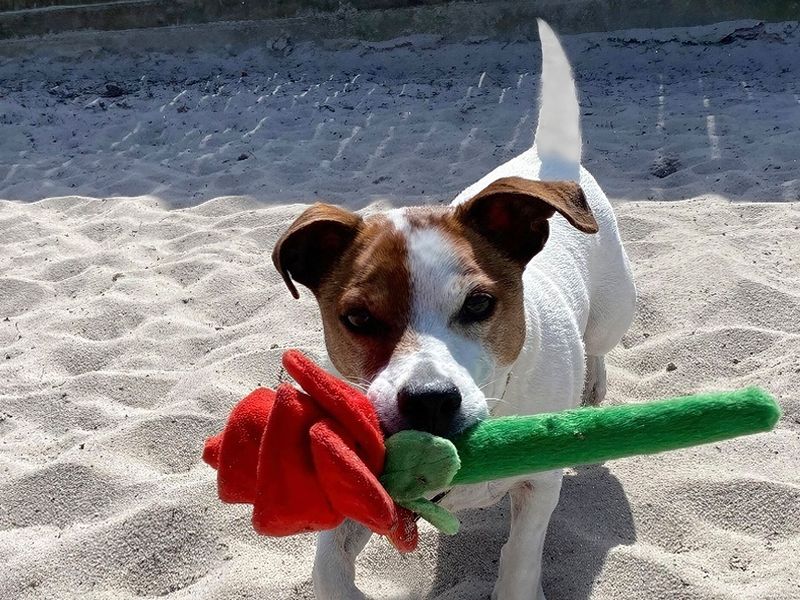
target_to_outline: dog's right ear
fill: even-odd
[[[356,236],[363,222],[361,217],[349,211],[329,204],[317,203],[304,211],[292,224],[276,243],[272,255],[273,262],[293,296],[299,299],[299,294],[293,282],[300,283],[316,293],[320,284],[335,262]]]

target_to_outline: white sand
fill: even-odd
[[[358,44],[335,52],[298,47],[286,58],[255,49],[171,55],[43,52],[3,59],[0,68],[0,341],[0,598],[309,598],[313,538],[261,539],[250,530],[248,510],[216,502],[213,471],[198,460],[204,437],[218,430],[232,404],[256,385],[277,383],[281,350],[292,345],[321,354],[320,324],[310,297],[293,302],[271,266],[268,255],[276,237],[301,207],[286,202],[323,197],[355,208],[441,201],[530,143],[539,52],[536,43],[442,44],[430,37],[385,44]],[[635,325],[609,358],[610,402],[641,402],[665,395],[759,384],[776,394],[786,414],[774,433],[654,457],[623,460],[570,473],[550,529],[545,552],[545,588],[549,599],[800,599],[800,203],[800,168],[800,112],[796,25],[777,25],[755,40],[727,45],[686,43],[717,40],[733,26],[658,33],[660,43],[648,32],[567,37],[582,89],[588,167],[617,202],[622,232],[634,266],[641,297]],[[402,558],[376,538],[358,562],[361,587],[377,598],[479,599],[489,596],[507,523],[506,503],[464,515],[465,530],[455,538],[440,538],[426,529],[420,551]],[[664,179],[649,174],[654,161],[665,156],[680,161]],[[131,93],[98,100],[108,81]]]

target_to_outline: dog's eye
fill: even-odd
[[[489,294],[481,292],[469,294],[465,300],[459,314],[459,320],[463,323],[471,323],[485,320],[490,317],[493,312],[495,305],[495,298]]]
[[[357,333],[370,333],[374,332],[378,324],[375,318],[371,315],[369,311],[365,309],[351,309],[341,317],[342,323],[350,330]]]

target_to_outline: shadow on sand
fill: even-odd
[[[615,546],[632,544],[636,538],[630,507],[621,483],[604,465],[582,467],[564,479],[560,500],[551,520],[546,539],[543,561],[543,587],[548,600],[585,600],[589,598],[595,581],[602,568],[609,550]],[[496,533],[508,529],[509,502],[507,498],[495,507],[461,513],[462,530],[457,537],[440,537],[435,577],[428,600],[485,599],[491,595],[491,587],[496,575],[499,556],[505,536]]]

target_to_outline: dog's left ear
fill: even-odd
[[[578,184],[570,181],[558,181],[548,182],[529,180],[518,177],[505,177],[497,180],[473,197],[456,207],[456,216],[463,224],[475,231],[513,260],[523,266],[542,249],[549,235],[548,219],[558,212],[574,227],[585,233],[597,233],[598,226],[582,190]]]

